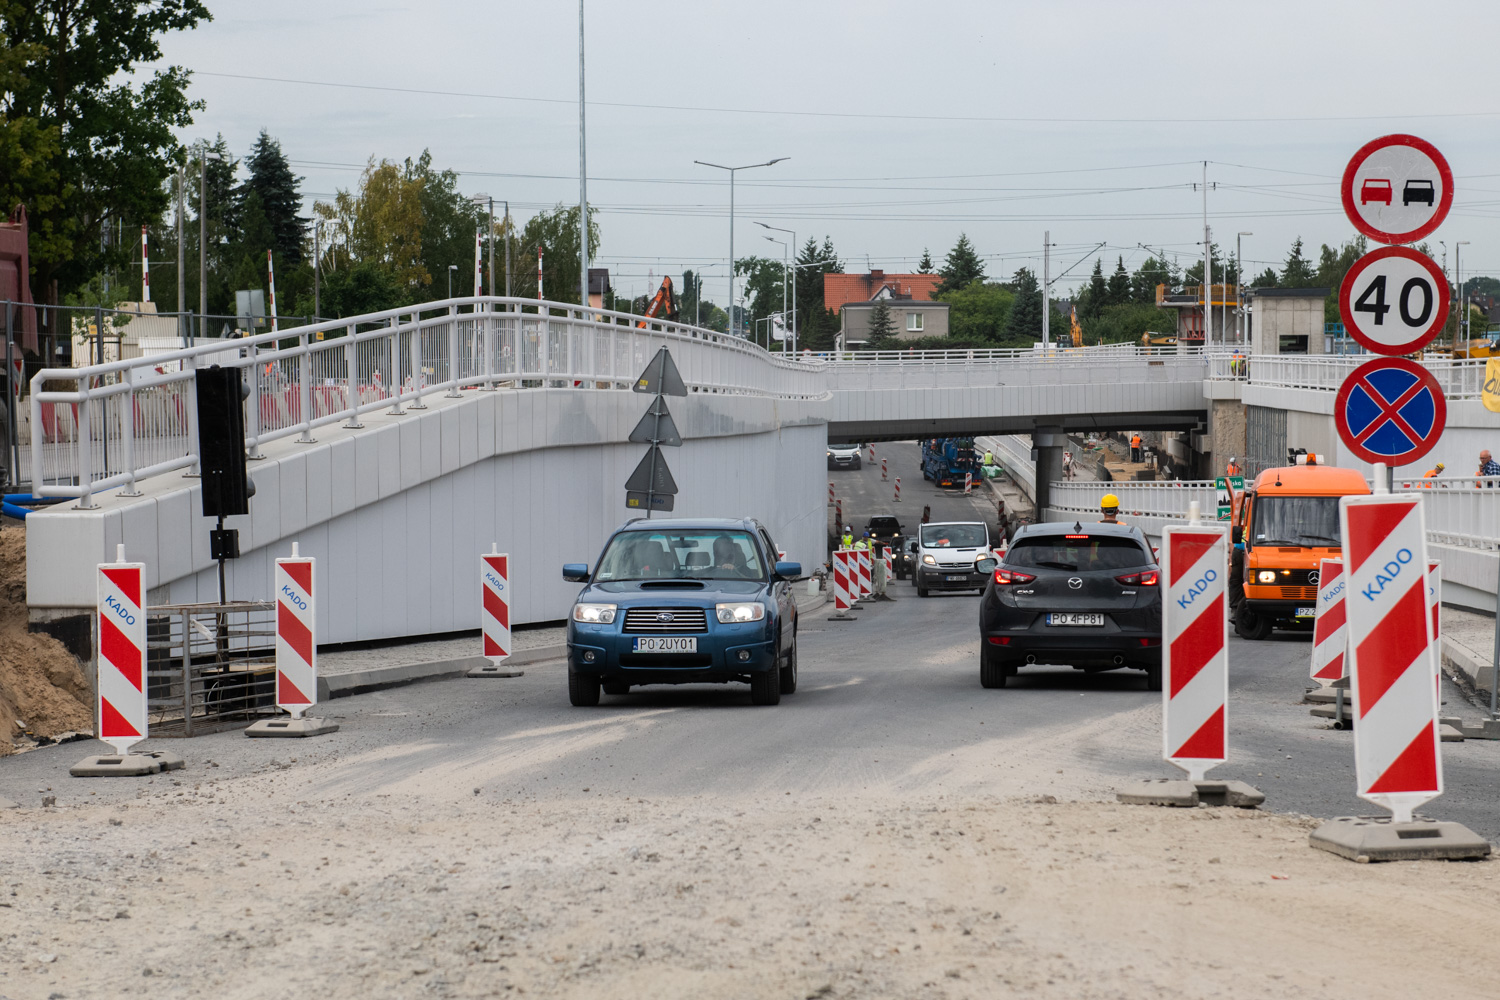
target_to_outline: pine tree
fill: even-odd
[[[895,339],[895,328],[887,300],[883,298],[877,300],[871,311],[868,338],[868,345],[871,349],[886,350]]]
[[[1088,318],[1097,318],[1108,301],[1108,287],[1102,272],[1102,260],[1096,257],[1095,265],[1087,285],[1080,295],[1080,313]]]
[[[1028,344],[1040,340],[1042,329],[1042,295],[1035,275],[1028,269],[1023,267],[1014,274],[1015,298],[1006,324],[1005,339],[1011,343]]]
[[[976,281],[983,281],[985,276],[983,263],[965,234],[961,233],[957,243],[948,254],[944,265],[939,271],[943,279],[935,291],[935,295],[964,288]]]
[[[1303,242],[1299,235],[1296,240],[1282,270],[1279,283],[1281,287],[1292,288],[1314,287],[1315,278],[1312,265],[1303,254]]]
[[[1122,305],[1128,303],[1131,298],[1131,277],[1123,262],[1123,255],[1117,258],[1117,267],[1109,279],[1107,300],[1109,305]]]
[[[920,274],[930,274],[934,273],[934,265],[928,249],[924,247],[923,254],[917,270]]]
[[[273,248],[287,265],[294,266],[303,260],[303,245],[310,220],[297,214],[302,202],[297,186],[302,179],[293,174],[278,142],[262,129],[245,162],[249,175],[237,194],[242,204],[251,192],[256,193],[274,238]]]

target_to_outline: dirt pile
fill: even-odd
[[[16,736],[25,732],[48,738],[69,731],[90,731],[92,727],[92,692],[78,660],[59,642],[51,637],[29,632],[26,596],[26,538],[24,528],[9,521],[0,532],[0,757],[14,751]]]

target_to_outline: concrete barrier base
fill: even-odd
[[[174,752],[166,750],[154,750],[152,751],[142,751],[143,755],[156,760],[160,770],[164,772],[183,769],[186,763],[182,756]]]
[[[524,676],[524,671],[515,669],[503,664],[491,664],[487,663],[469,670],[465,676],[470,677],[488,677],[507,678]]]
[[[1462,724],[1459,718],[1439,718],[1439,733],[1441,742],[1462,742],[1466,738],[1462,730]]]
[[[833,622],[852,622],[857,620],[848,614],[840,613],[828,617],[827,620]]]
[[[247,737],[256,738],[301,738],[322,735],[338,731],[341,726],[319,718],[304,717],[300,719],[282,718],[263,719],[249,726],[244,732]]]
[[[1482,720],[1478,725],[1470,726],[1459,721],[1456,726],[1460,731],[1465,739],[1494,740],[1500,740],[1500,720]]]
[[[1154,805],[1180,807],[1195,807],[1199,805],[1256,808],[1266,800],[1264,794],[1243,781],[1207,779],[1195,782],[1187,779],[1149,779],[1117,791],[1117,800],[1125,804]]]
[[[0,798],[0,810],[19,808],[19,804],[11,800],[1,797]]]
[[[1408,860],[1471,860],[1487,857],[1491,852],[1491,844],[1461,824],[1422,818],[1406,823],[1395,823],[1384,817],[1339,817],[1326,822],[1309,836],[1310,846],[1362,863],[1369,862]]]
[[[1212,806],[1223,806],[1241,808],[1256,808],[1265,802],[1265,795],[1257,789],[1240,780],[1224,780],[1206,779],[1194,783],[1197,789],[1200,803]]]
[[[161,765],[157,759],[147,754],[113,754],[86,757],[70,769],[70,775],[77,777],[122,776],[141,776],[155,774],[161,772]]]
[[[1307,692],[1304,696],[1304,703],[1324,705],[1331,705],[1335,703],[1336,697],[1336,691],[1331,688],[1319,688]]]

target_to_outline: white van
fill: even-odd
[[[986,590],[990,575],[977,571],[977,561],[991,556],[991,544],[988,525],[977,522],[928,523],[920,526],[913,581],[919,597],[928,597],[931,590]]]

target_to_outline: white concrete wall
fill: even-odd
[[[477,556],[494,542],[512,554],[513,620],[519,623],[561,619],[577,589],[559,576],[563,562],[594,562],[608,533],[629,518],[622,485],[646,449],[625,440],[650,398],[630,392],[528,389],[466,392],[461,400],[429,399],[430,409],[400,416],[366,415],[364,431],[322,428],[315,446],[278,442],[249,467],[258,491],[248,516],[228,519],[241,533],[242,558],[228,564],[230,599],[269,599],[273,561],[299,543],[302,554],[318,558],[318,639],[325,644],[478,628]],[[745,396],[697,395],[668,401],[686,444],[664,451],[680,491],[673,516],[755,516],[792,559],[814,567],[821,559],[826,499],[824,404]],[[217,566],[208,558],[209,519],[202,517],[198,481],[167,475],[144,482],[148,495],[133,499],[106,492],[97,511],[77,511],[63,504],[28,518],[28,599],[34,614],[86,608],[95,600],[93,568],[123,542],[129,559],[145,560],[152,605],[216,600]]]

